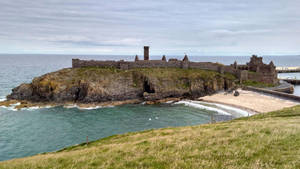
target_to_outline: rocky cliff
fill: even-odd
[[[161,68],[124,70],[109,68],[97,68],[89,67],[87,68],[73,68],[63,69],[56,72],[49,73],[33,79],[32,83],[28,84],[23,84],[13,89],[11,94],[7,96],[8,100],[22,100],[34,102],[49,102],[62,103],[66,102],[89,103],[112,101],[118,101],[136,99],[150,101],[173,97],[188,97],[193,98],[213,93],[217,91],[230,88],[234,86],[235,77],[230,74],[220,74],[216,72],[196,69]]]

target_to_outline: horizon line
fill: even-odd
[[[69,56],[73,55],[88,56],[135,56],[138,54],[71,54],[53,53],[49,54],[41,53],[0,53],[0,55],[60,55]],[[261,56],[281,56],[300,56],[300,54],[266,54],[260,55],[256,54],[240,55],[233,55],[235,54],[229,55],[205,55],[201,54],[197,55],[198,54],[194,54],[188,55],[187,53],[187,56],[196,57],[200,56],[211,57],[233,57],[231,56],[240,57],[246,57],[254,55]],[[162,56],[164,55],[167,56],[184,56],[184,54],[163,54],[159,55],[156,54],[152,55],[149,56]],[[139,55],[137,56],[143,56],[143,54]]]

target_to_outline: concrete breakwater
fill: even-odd
[[[280,85],[273,87],[267,88],[267,89],[279,92],[282,92],[292,94],[294,93],[294,86],[290,83],[286,81],[282,80],[280,80]]]
[[[300,67],[276,67],[277,72],[280,73],[289,73],[296,72],[300,72]]]
[[[296,79],[281,79],[284,81],[294,85],[300,85],[300,80]]]
[[[245,90],[246,90],[258,92],[269,94],[276,96],[278,96],[282,98],[289,99],[295,101],[300,102],[300,96],[298,96],[290,94],[285,93],[272,90],[259,88],[248,86],[243,88]]]

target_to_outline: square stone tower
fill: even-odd
[[[149,60],[149,46],[144,46],[144,60]]]

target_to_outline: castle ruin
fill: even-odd
[[[237,70],[241,71],[240,75],[240,79],[241,81],[246,80],[250,80],[267,83],[273,84],[277,84],[280,82],[279,81],[277,77],[277,73],[276,68],[273,62],[272,61],[268,64],[264,64],[262,60],[264,59],[262,57],[258,57],[255,55],[253,55],[250,60],[246,65],[237,65],[236,61],[233,65],[230,65],[236,70]]]
[[[72,59],[72,68],[89,67],[101,67],[122,69],[125,70],[137,68],[171,68],[194,69],[198,69],[216,71],[220,73],[230,73],[235,75],[239,78],[241,82],[244,81],[250,80],[267,83],[273,84],[277,84],[278,82],[277,74],[275,65],[271,61],[268,65],[263,63],[262,58],[255,55],[252,56],[250,62],[245,65],[239,65],[235,62],[230,65],[223,65],[218,63],[206,62],[195,62],[189,61],[188,57],[189,56],[185,55],[183,60],[179,60],[177,59],[171,58],[167,61],[166,57],[164,54],[161,60],[149,60],[149,46],[144,46],[144,60],[140,60],[137,54],[134,61],[126,61],[122,60],[118,61],[102,61],[88,60]]]

